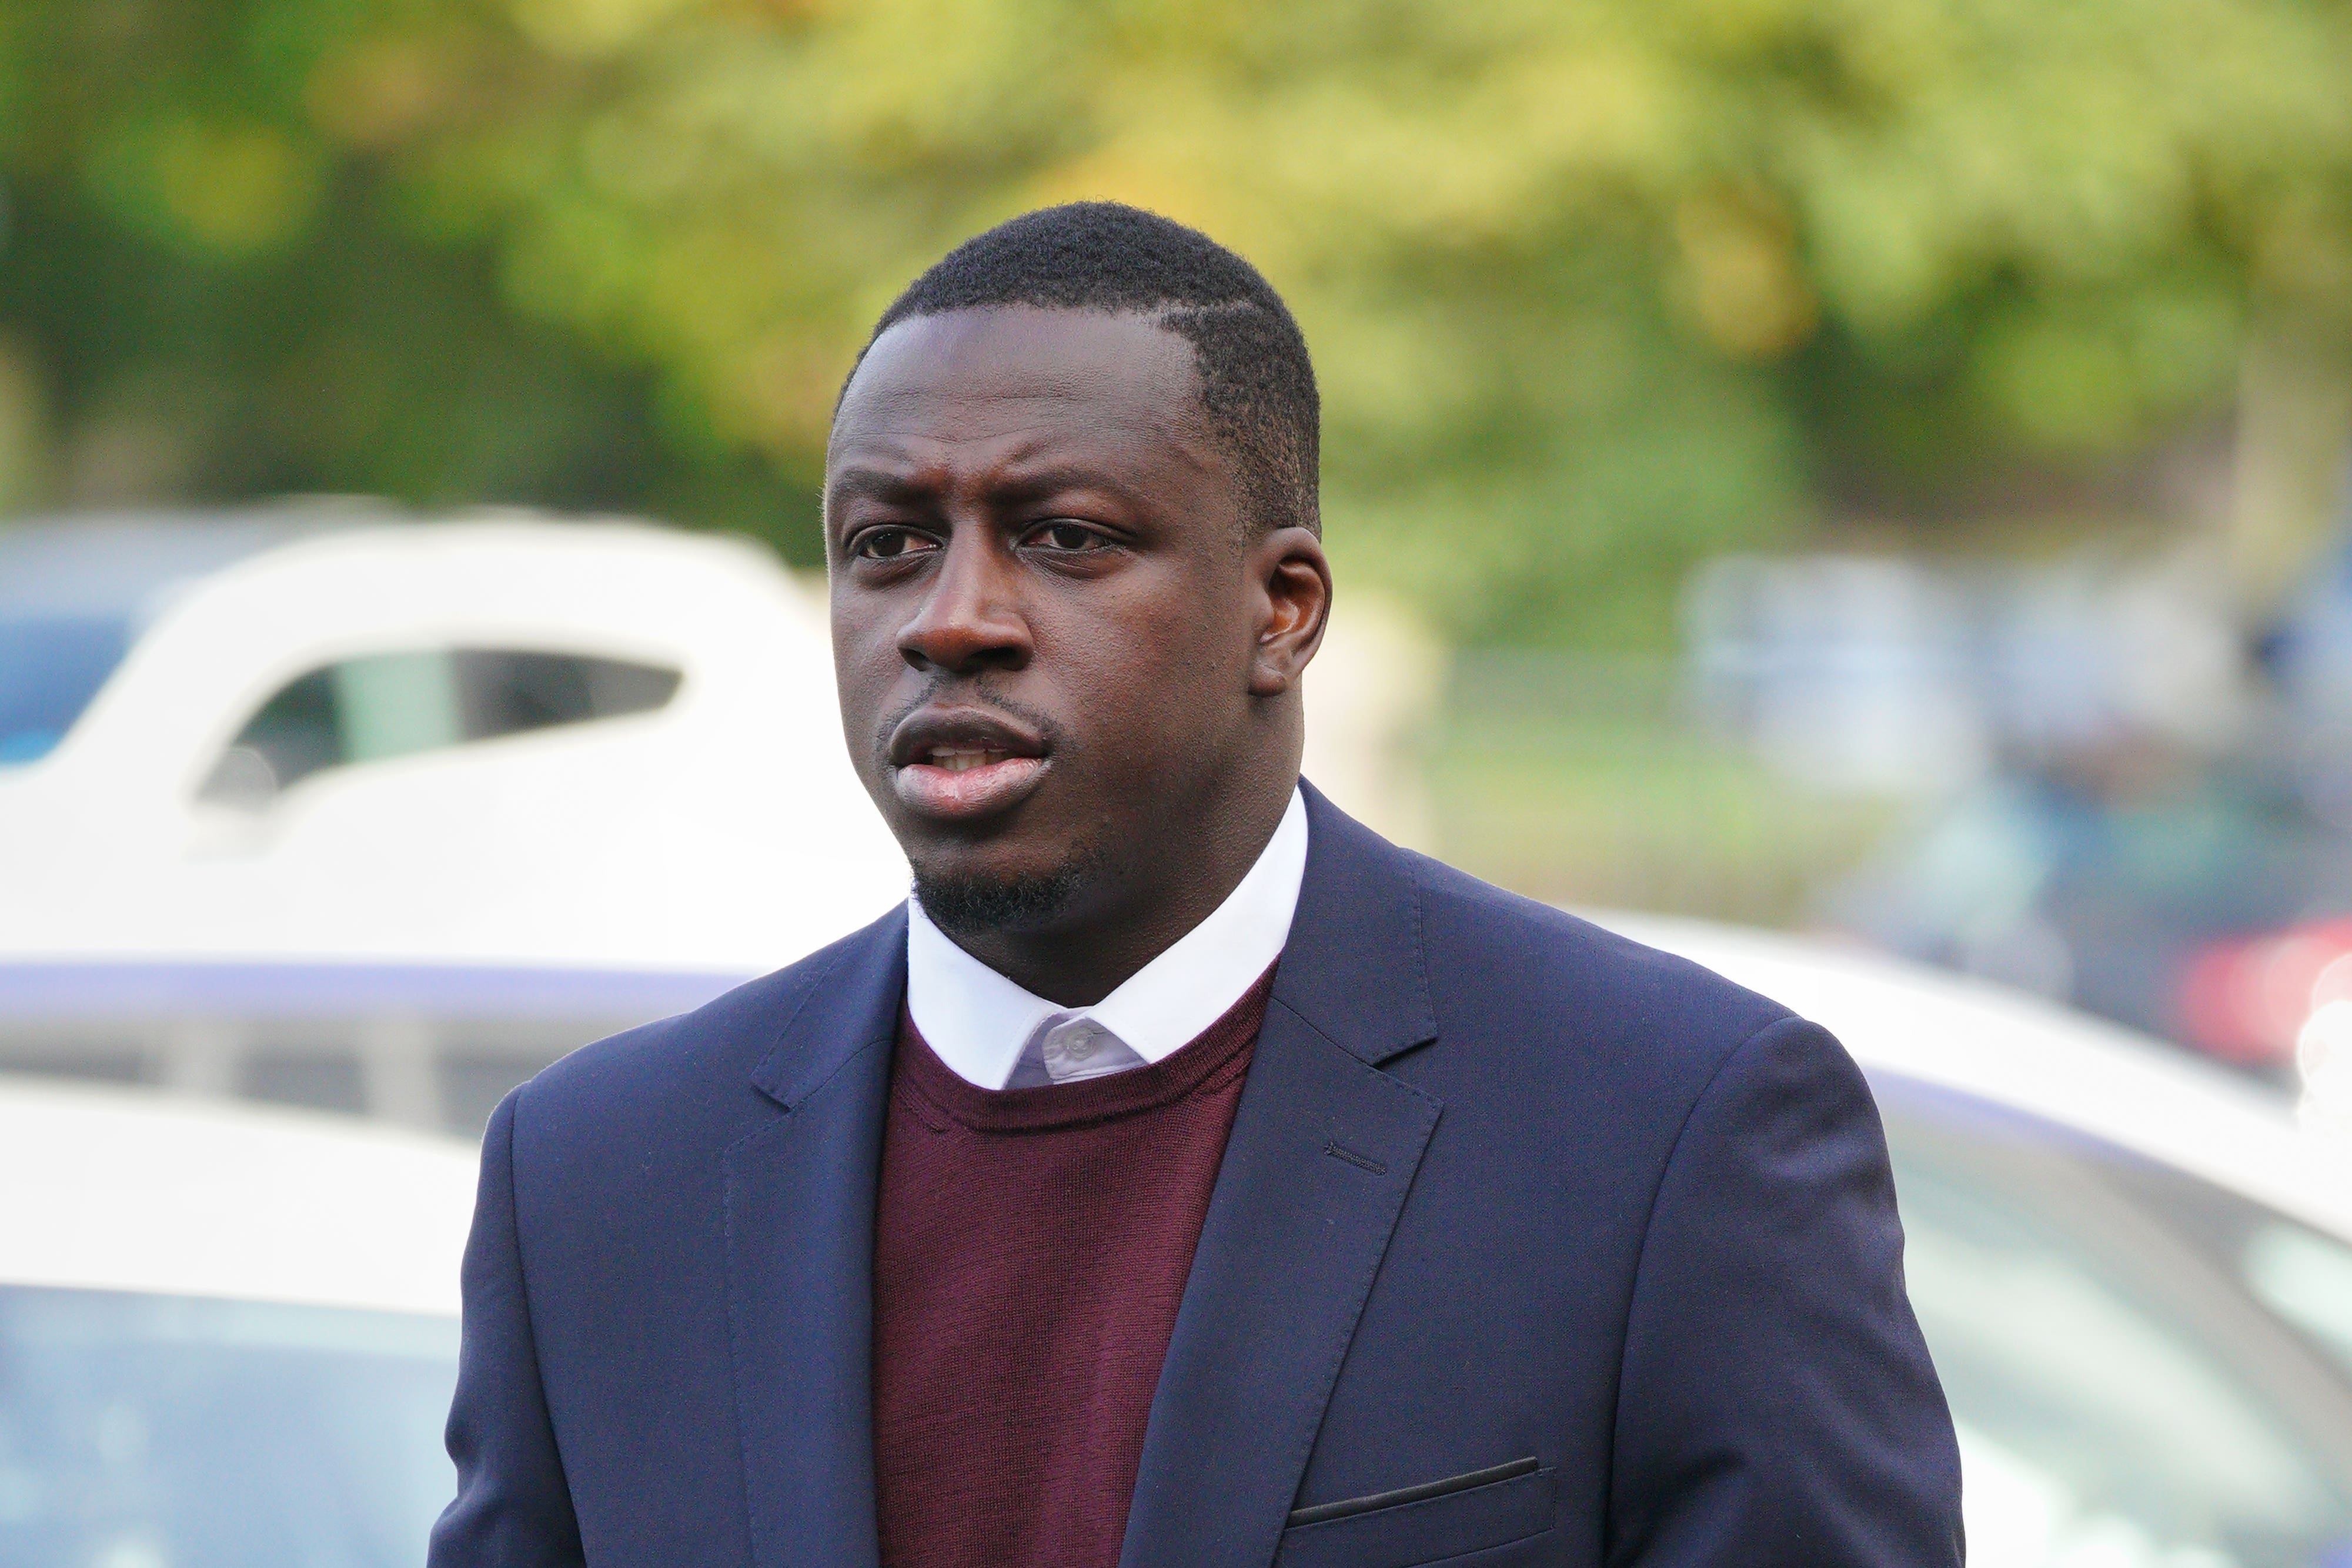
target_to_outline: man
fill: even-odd
[[[1358,1565],[1425,1563],[1925,1568],[1960,1561],[1958,1461],[1948,1413],[1907,1303],[1884,1139],[1864,1081],[1832,1039],[1762,997],[1385,844],[1299,783],[1303,680],[1331,599],[1317,507],[1318,401],[1304,340],[1259,275],[1199,234],[1129,208],[1088,204],[1029,214],[967,243],[886,313],[838,405],[824,492],[838,682],[851,753],[915,870],[915,897],[859,934],[692,1013],[577,1052],[508,1098],[488,1131],[450,1445],[461,1489],[434,1537],[435,1564]]]

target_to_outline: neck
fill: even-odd
[[[1035,995],[1064,1007],[1091,1006],[1101,1000],[1213,914],[1234,891],[1264,852],[1288,806],[1292,783],[1193,831],[1171,834],[1138,863],[1114,863],[1099,869],[1087,888],[1046,923],[1020,928],[943,929],[963,950]]]

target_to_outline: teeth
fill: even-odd
[[[1008,754],[1002,751],[965,747],[935,747],[930,750],[929,760],[931,766],[953,773],[966,771],[1004,759]]]

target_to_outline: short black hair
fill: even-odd
[[[866,347],[899,320],[973,308],[1014,306],[1145,314],[1193,344],[1202,406],[1211,433],[1234,460],[1248,521],[1255,531],[1301,525],[1319,532],[1319,396],[1306,341],[1283,298],[1250,263],[1196,230],[1143,210],[1115,203],[1084,202],[1032,211],[965,241],[917,278],[879,318]]]

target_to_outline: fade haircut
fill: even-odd
[[[1145,315],[1193,345],[1202,405],[1211,434],[1233,462],[1251,533],[1299,525],[1319,533],[1319,399],[1307,344],[1286,303],[1254,267],[1205,235],[1161,216],[1120,204],[1087,202],[1034,211],[992,228],[957,246],[911,284],[878,319],[866,347],[898,321],[965,309],[1019,306]]]

